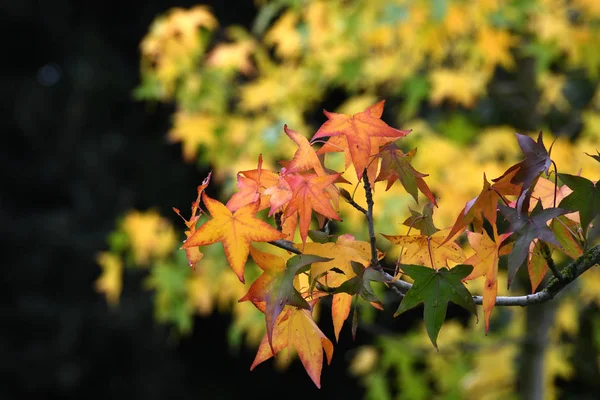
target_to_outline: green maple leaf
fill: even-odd
[[[355,261],[351,261],[352,268],[356,276],[342,283],[333,293],[347,293],[352,295],[357,294],[359,295],[369,302],[382,306],[382,303],[376,295],[370,283],[372,281],[386,282],[386,280],[377,269],[370,267],[366,268],[360,263]]]
[[[418,265],[401,265],[401,269],[414,280],[413,285],[406,294],[394,316],[398,315],[415,307],[424,302],[424,320],[427,332],[433,345],[437,350],[437,337],[446,316],[448,302],[450,301],[464,308],[477,316],[477,312],[472,296],[461,281],[472,272],[473,267],[469,265],[458,265],[451,269],[443,268],[438,270]]]
[[[427,203],[423,208],[423,212],[422,214],[414,210],[409,207],[409,209],[411,216],[404,221],[403,224],[410,227],[414,227],[415,229],[419,230],[422,235],[430,236],[434,234],[440,230],[434,225],[432,217],[434,203]]]
[[[573,192],[563,199],[560,204],[560,207],[573,211],[578,211],[584,236],[591,222],[600,212],[600,188],[595,184],[589,180],[583,177],[566,174],[558,174],[561,181],[569,187]]]

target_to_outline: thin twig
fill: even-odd
[[[368,179],[367,169],[364,169],[363,174],[363,178],[367,208],[366,218],[367,220],[370,240],[371,254],[371,264],[373,267],[378,266],[378,258],[377,253],[375,232],[374,228],[373,211],[374,203],[372,193],[371,186]]]
[[[366,215],[367,214],[367,210],[354,201],[352,198],[348,198],[344,197],[345,200],[352,206],[360,212]]]

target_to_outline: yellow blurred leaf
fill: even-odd
[[[96,280],[95,285],[97,291],[105,295],[108,303],[111,305],[115,305],[119,303],[119,299],[122,289],[122,271],[123,267],[121,258],[117,255],[106,252],[102,252],[98,254],[96,259],[102,270],[100,277]]]

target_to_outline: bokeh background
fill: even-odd
[[[398,299],[387,298],[390,305],[382,314],[363,306],[358,341],[352,344],[347,326],[342,333],[331,366],[323,368],[322,389],[315,389],[297,360],[268,362],[248,371],[265,324],[256,310],[236,302],[246,291],[230,272],[219,249],[209,251],[195,273],[176,248],[185,227],[170,207],[178,207],[186,218],[200,182],[213,169],[210,195],[226,200],[235,190],[235,171],[255,168],[259,152],[271,168],[295,150],[281,131],[284,123],[308,136],[324,121],[322,109],[352,114],[386,98],[385,122],[412,131],[405,149],[419,148],[414,167],[425,174],[441,205],[434,217],[439,227],[449,226],[466,201],[479,193],[483,171],[490,179],[521,158],[513,132],[533,133],[543,129],[547,146],[556,138],[553,154],[561,172],[579,173],[596,180],[600,169],[583,151],[593,153],[600,143],[600,4],[594,0],[466,1],[453,0],[375,1],[202,1],[151,1],[139,3],[55,1],[51,3],[11,1],[0,5],[0,18],[7,57],[1,68],[4,145],[0,147],[4,186],[0,198],[0,225],[8,257],[2,272],[0,348],[0,398],[238,398],[261,394],[261,398],[278,398],[298,392],[308,396],[360,398],[516,398],[525,385],[521,369],[528,359],[543,360],[540,385],[547,398],[594,398],[599,388],[600,277],[595,267],[556,304],[531,311],[496,309],[490,336],[458,309],[450,308],[450,323],[442,329],[438,354],[424,338],[418,309],[402,319],[391,319]],[[419,208],[403,190],[382,191],[376,197],[378,232],[400,232],[409,207]],[[364,224],[349,213],[338,228],[364,234]],[[332,339],[327,307],[320,309],[321,328]],[[525,273],[512,294],[530,292]]]

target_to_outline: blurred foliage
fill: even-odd
[[[156,19],[141,44],[141,83],[134,93],[138,100],[173,103],[177,105],[168,139],[181,144],[184,160],[213,168],[213,180],[221,185],[223,199],[234,193],[237,171],[253,169],[261,152],[267,168],[272,169],[278,159],[292,156],[295,146],[283,133],[283,123],[308,136],[324,119],[321,108],[352,115],[386,97],[385,118],[391,125],[413,130],[401,143],[408,150],[419,147],[413,162],[415,169],[429,173],[428,182],[440,204],[433,217],[437,227],[450,226],[465,203],[479,193],[484,171],[489,178],[498,176],[521,156],[513,132],[528,133],[543,130],[560,172],[579,174],[595,180],[600,176],[599,164],[583,154],[600,147],[600,2],[593,0],[433,0],[357,0],[335,1],[299,0],[256,0],[258,12],[251,32],[239,26],[221,27],[206,6],[170,10]],[[514,308],[496,312],[497,329],[484,337],[482,325],[449,323],[440,334],[440,353],[432,348],[419,325],[405,335],[381,334],[373,345],[358,349],[349,369],[366,385],[368,398],[515,398],[516,363],[523,329],[524,311]],[[192,315],[233,310],[233,321],[229,335],[233,346],[239,346],[244,338],[255,347],[264,333],[263,315],[248,303],[237,303],[247,289],[228,271],[221,248],[210,246],[196,271],[188,268],[182,251],[174,252],[177,242],[173,227],[154,212],[132,211],[121,220],[109,241],[109,249],[97,258],[103,270],[96,287],[115,305],[122,289],[122,265],[149,268],[147,287],[155,291],[157,319],[175,324],[183,333],[192,329]],[[571,379],[575,366],[571,364],[582,310],[593,310],[595,354],[599,352],[600,271],[595,266],[561,299],[546,356],[546,383],[549,399],[558,397],[557,381]],[[395,188],[375,192],[377,232],[398,232],[414,204],[411,196]],[[365,237],[366,229],[361,217],[341,203],[344,222],[335,229]],[[362,325],[374,323],[374,311],[367,307],[359,313]],[[336,168],[343,169],[344,158],[331,156]],[[469,284],[475,294],[482,279]],[[355,198],[363,198],[359,184]],[[530,291],[521,284],[521,293]]]

